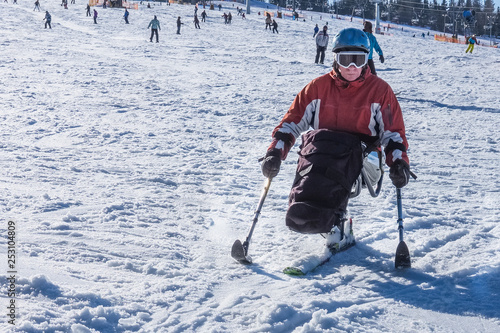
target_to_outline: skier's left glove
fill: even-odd
[[[379,58],[380,62],[383,63],[384,63],[385,60],[383,55],[380,55]]]
[[[390,172],[389,176],[391,180],[395,187],[400,188],[401,188],[407,185],[409,181],[410,174],[409,165],[405,161],[401,159],[397,159],[392,165],[390,168]]]
[[[263,175],[267,178],[273,178],[279,173],[281,162],[281,150],[275,148],[273,149],[272,149],[267,152],[261,167],[262,167],[262,171]]]

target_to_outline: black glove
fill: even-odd
[[[379,57],[380,62],[383,63],[384,63],[385,59],[384,61],[384,57],[385,56],[381,55]]]
[[[400,188],[401,188],[407,185],[409,181],[410,174],[409,167],[408,163],[401,159],[397,159],[390,168],[390,172],[389,176],[391,180],[395,187]]]
[[[281,150],[277,149],[272,149],[267,152],[263,162],[262,165],[262,171],[263,175],[267,178],[273,178],[279,173],[281,162]]]

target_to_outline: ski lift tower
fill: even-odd
[[[246,0],[246,14],[250,14],[250,0]]]
[[[375,33],[380,34],[381,30],[380,25],[380,4],[384,1],[382,0],[371,0],[369,1],[375,4],[375,12],[376,10],[375,17]]]
[[[485,24],[484,29],[487,30],[489,29],[490,33],[489,36],[490,42],[490,46],[493,45],[492,38],[492,32],[493,22],[494,16],[490,14],[491,15],[487,15],[488,23],[488,25],[486,25]]]

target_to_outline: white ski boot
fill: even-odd
[[[354,245],[355,245],[355,239],[353,233],[352,224],[352,220],[350,217],[349,222],[347,227],[346,225],[347,219],[343,219],[339,226],[334,226],[330,232],[325,236],[326,240],[326,245],[332,253],[340,252]]]

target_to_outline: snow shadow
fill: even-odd
[[[282,281],[286,280],[284,278],[268,272],[263,267],[259,265],[254,263],[254,264],[248,266],[251,270],[257,274],[266,276],[274,280],[278,280]]]
[[[478,315],[487,318],[500,319],[500,266],[494,267],[474,269],[468,268],[454,272],[441,275],[428,273],[417,268],[412,268],[405,270],[395,270],[391,272],[386,270],[380,270],[380,262],[375,263],[371,260],[356,255],[356,265],[362,270],[371,270],[371,275],[375,274],[379,278],[367,280],[367,289],[378,294],[386,299],[392,299],[422,309],[463,316],[469,316]],[[386,254],[370,249],[371,257],[380,258],[388,257]],[[349,265],[353,260],[348,258],[343,264]],[[412,263],[415,267],[415,257]]]
[[[442,103],[435,100],[417,99],[412,98],[398,97],[399,102],[400,101],[407,101],[421,103],[425,104],[429,104],[437,108],[446,108],[451,110],[472,111],[479,111],[491,113],[500,113],[500,109],[490,108],[486,108],[478,106],[467,106],[451,105]]]
[[[452,276],[448,275],[433,276],[424,272],[413,269],[395,274],[408,280],[412,285],[401,284],[392,279],[390,280],[384,279],[373,281],[372,291],[377,292],[382,296],[420,308],[445,313],[464,316],[479,315],[488,318],[500,319],[500,268],[496,267],[493,271],[477,274],[470,272],[458,272]]]

